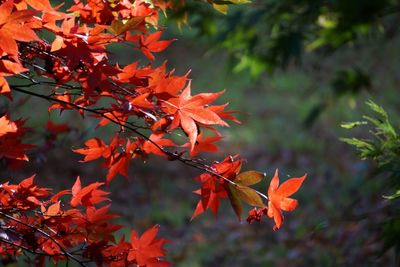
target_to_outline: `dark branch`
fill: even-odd
[[[86,267],[87,265],[70,253],[54,238],[46,232],[39,228],[37,228],[20,220],[1,211],[0,210],[0,215],[8,219],[18,223],[27,227],[33,230],[34,231],[39,233],[49,239],[58,246],[63,253],[67,258],[70,258],[77,262],[80,266],[82,266]]]
[[[148,141],[158,148],[162,152],[167,155],[169,159],[178,161],[184,164],[206,172],[217,177],[222,179],[236,187],[239,187],[239,185],[215,171],[212,167],[204,163],[200,163],[192,159],[186,158],[175,152],[171,152],[165,149],[152,140],[147,136],[141,132],[136,128],[129,125],[123,124],[118,120],[110,117],[103,113],[93,109],[62,100],[43,95],[30,91],[20,88],[17,86],[10,85],[11,89],[19,92],[34,96],[54,102],[57,102],[64,105],[73,107],[77,109],[96,114],[104,118],[121,127],[123,127],[129,130]],[[256,190],[255,190],[260,196],[267,200],[269,198],[264,194]]]

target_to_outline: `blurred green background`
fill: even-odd
[[[398,266],[400,222],[398,201],[389,203],[381,197],[393,193],[387,178],[377,174],[375,162],[361,161],[354,148],[339,140],[340,137],[369,137],[368,129],[345,130],[340,127],[342,122],[360,120],[364,114],[372,114],[364,102],[371,99],[386,108],[394,125],[399,126],[400,102],[399,92],[400,78],[400,37],[398,33],[400,4],[396,1],[318,1],[260,0],[247,5],[231,6],[227,15],[220,14],[210,6],[194,1],[167,18],[164,38],[178,38],[164,53],[158,55],[157,65],[166,60],[169,68],[174,68],[179,75],[191,70],[193,93],[227,90],[219,103],[230,102],[229,109],[238,110],[237,116],[243,124],[221,129],[225,137],[218,159],[240,152],[247,160],[245,169],[255,169],[267,173],[267,179],[258,189],[264,192],[275,169],[279,167],[281,179],[300,176],[307,172],[308,177],[302,188],[294,197],[300,201],[297,210],[285,216],[284,229],[274,232],[270,221],[249,225],[245,222],[238,222],[228,203],[224,203],[217,219],[207,212],[193,221],[189,221],[198,199],[191,191],[199,186],[191,179],[200,173],[178,163],[152,157],[146,162],[134,162],[130,169],[131,179],[116,178],[110,186],[113,210],[121,215],[120,222],[141,231],[156,223],[161,224],[161,235],[172,241],[168,246],[170,262],[179,267],[215,266]],[[2,109],[12,109],[15,118],[28,117],[28,125],[36,129],[44,126],[48,119],[69,124],[72,130],[56,137],[47,135],[44,129],[31,138],[39,145],[32,153],[33,161],[21,172],[0,170],[3,180],[13,177],[17,179],[36,173],[40,184],[59,189],[71,186],[78,174],[84,181],[103,180],[105,173],[96,162],[81,164],[80,159],[70,148],[81,146],[84,140],[99,134],[106,136],[113,132],[110,127],[95,133],[95,122],[81,120],[79,115],[65,112],[60,116],[55,112],[50,115],[46,113],[47,108],[41,100],[17,98],[14,103],[2,102]],[[137,60],[138,54],[121,47],[111,47],[116,60],[122,64]],[[188,12],[189,22],[179,28],[175,22]],[[202,155],[212,160],[216,156]]]

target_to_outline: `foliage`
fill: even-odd
[[[364,138],[369,138],[368,127],[359,127],[350,133],[338,126],[344,121],[356,121],[369,112],[363,103],[370,98],[376,99],[391,115],[391,121],[396,125],[399,105],[397,76],[399,36],[389,40],[382,40],[370,36],[351,47],[343,46],[328,58],[316,52],[305,56],[301,67],[291,66],[284,71],[277,70],[273,75],[263,75],[256,81],[244,73],[220,75],[226,64],[224,51],[209,53],[214,47],[208,42],[199,42],[198,37],[194,38],[191,27],[183,27],[179,40],[167,52],[176,65],[193,65],[191,76],[196,77],[196,84],[203,88],[209,87],[210,83],[229,88],[222,97],[229,99],[230,105],[241,111],[236,115],[246,127],[233,126],[230,138],[234,138],[235,149],[239,151],[246,147],[246,158],[260,170],[267,166],[278,166],[280,179],[291,176],[293,170],[306,168],[312,178],[312,186],[305,186],[294,198],[307,205],[301,207],[301,214],[285,214],[285,224],[279,234],[269,233],[268,228],[262,230],[257,224],[250,227],[232,225],[228,219],[220,217],[217,226],[205,218],[196,222],[196,228],[181,222],[179,234],[183,232],[187,241],[176,251],[170,251],[180,266],[302,266],[397,266],[393,247],[383,254],[382,249],[384,243],[382,236],[384,230],[393,240],[400,238],[395,233],[385,230],[398,223],[386,221],[399,211],[398,201],[387,201],[381,196],[391,194],[395,188],[391,188],[385,174],[377,175],[374,161],[361,161],[352,148],[338,139],[342,136]],[[349,70],[337,76],[339,94],[341,85],[350,85],[363,79],[357,75],[357,68],[347,68],[354,64],[360,66],[371,80],[372,90],[357,92],[350,91],[340,95],[340,99],[335,99],[336,90],[332,90],[331,80],[337,70],[344,68]],[[328,106],[311,127],[305,128],[302,124],[308,113],[320,101]],[[233,226],[237,231],[226,232],[215,230],[218,226],[224,229]],[[177,35],[171,25],[167,30],[172,37]],[[235,255],[234,259],[226,258],[226,254]],[[267,174],[273,173],[273,169],[266,169]],[[266,192],[261,186],[260,191]]]
[[[162,40],[162,27],[159,23],[159,13],[175,6],[172,2],[158,0],[150,1],[76,1],[70,6],[53,6],[46,0],[0,1],[0,93],[12,101],[17,101],[21,95],[49,101],[48,113],[74,111],[79,113],[84,121],[90,117],[96,119],[99,130],[114,125],[113,132],[108,142],[99,136],[86,140],[84,148],[73,148],[74,152],[84,156],[82,162],[103,160],[102,166],[108,171],[105,180],[107,185],[118,175],[127,176],[130,163],[134,160],[145,160],[152,154],[193,167],[204,172],[196,178],[201,184],[201,189],[195,192],[200,198],[192,218],[209,209],[217,215],[220,198],[228,198],[239,219],[242,213],[242,201],[253,207],[260,207],[275,223],[274,229],[280,228],[283,222],[282,210],[291,212],[297,205],[297,201],[288,197],[298,190],[305,177],[288,180],[278,188],[278,178],[276,173],[267,196],[251,187],[263,180],[264,175],[255,171],[240,172],[244,160],[238,155],[226,157],[223,161],[208,164],[203,158],[194,158],[199,152],[214,152],[218,150],[216,143],[223,138],[215,126],[228,126],[227,121],[238,122],[232,111],[226,110],[227,104],[219,105],[212,104],[224,92],[192,94],[188,73],[181,76],[167,70],[166,63],[154,67],[155,54],[164,51],[174,40]],[[48,256],[55,265],[61,260],[72,260],[84,267],[89,260],[99,265],[122,266],[169,266],[163,258],[166,253],[163,247],[167,240],[156,238],[158,227],[150,228],[140,236],[132,229],[130,243],[123,238],[116,242],[114,234],[120,227],[109,221],[117,216],[109,213],[109,206],[104,206],[108,193],[99,189],[105,183],[95,182],[82,188],[79,176],[70,190],[64,190],[51,194],[50,189],[37,186],[32,176],[15,185],[7,182],[1,184],[0,226],[2,233],[0,241],[5,244],[0,252],[3,257],[18,257],[27,253],[34,254],[33,264],[40,266],[45,265]],[[5,166],[18,170],[23,162],[31,160],[29,153],[34,144],[23,143],[35,129],[27,130],[24,125],[30,120],[13,120],[13,110],[7,110],[0,118],[0,155]],[[109,50],[114,44],[123,44],[136,49],[141,53],[135,62],[125,65],[118,64]],[[46,129],[54,135],[68,131],[70,126],[49,122]],[[178,145],[173,137],[181,133],[188,137],[188,141],[180,139]],[[229,3],[214,1],[216,5],[224,5]],[[144,60],[146,65],[139,64],[139,60]]]
[[[376,117],[364,116],[362,117],[367,121],[359,121],[342,124],[342,127],[347,129],[370,124],[373,128],[369,131],[374,139],[343,138],[341,140],[356,147],[358,152],[363,160],[371,159],[377,162],[379,168],[379,172],[384,173],[389,173],[389,175],[393,180],[394,185],[398,188],[400,187],[400,182],[398,178],[398,171],[400,167],[400,138],[397,132],[397,127],[393,126],[389,119],[387,112],[380,106],[371,100],[366,103],[376,114]],[[397,192],[393,195],[385,197],[392,200],[393,199],[400,197],[399,192]]]
[[[371,110],[375,113],[373,117],[367,116],[362,117],[367,121],[359,121],[341,124],[345,128],[352,128],[360,126],[371,125],[370,135],[372,135],[372,139],[342,138],[343,141],[351,145],[355,146],[362,159],[366,160],[371,159],[377,163],[378,168],[374,178],[389,178],[389,191],[396,191],[388,196],[383,196],[386,200],[391,202],[393,213],[387,216],[382,224],[383,228],[382,234],[382,238],[385,242],[384,251],[394,247],[397,257],[400,253],[400,244],[399,240],[400,234],[399,227],[400,223],[400,219],[396,205],[398,198],[400,198],[400,181],[399,177],[400,163],[400,138],[398,134],[398,126],[393,126],[386,111],[370,99],[367,104]]]
[[[340,49],[351,47],[357,49],[377,40],[388,41],[398,34],[399,1],[389,0],[355,1],[337,0],[333,1],[321,0],[304,0],[295,2],[288,0],[279,1],[275,0],[255,0],[246,4],[246,8],[233,8],[225,15],[216,13],[206,6],[202,6],[196,1],[188,1],[175,15],[178,22],[185,18],[190,27],[196,29],[199,34],[195,37],[204,36],[213,43],[211,53],[226,53],[228,57],[227,72],[236,75],[243,75],[243,71],[250,74],[255,80],[267,74],[272,74],[293,66],[304,66],[303,62],[317,72],[321,69],[321,58],[329,59]],[[304,121],[304,125],[308,127],[312,125],[319,116],[342,97],[353,96],[365,90],[369,90],[374,82],[374,75],[369,75],[366,66],[349,58],[345,65],[328,73],[321,71],[320,76],[329,75],[329,87],[332,98],[321,96],[319,100],[309,112]],[[326,95],[324,86],[320,84],[316,88]]]
[[[248,220],[249,224],[250,223],[255,220],[260,221],[260,219],[263,214],[269,217],[274,219],[275,223],[274,229],[278,229],[282,226],[283,222],[283,216],[281,210],[287,211],[291,211],[295,209],[297,205],[297,200],[288,197],[298,191],[306,176],[299,178],[292,178],[279,185],[278,171],[276,171],[274,176],[271,181],[270,185],[268,189],[268,196],[270,200],[268,203],[268,209],[267,207],[257,210],[256,208],[250,212]]]
[[[113,234],[122,227],[109,221],[117,215],[109,213],[110,205],[103,205],[96,207],[100,203],[110,200],[106,196],[107,192],[97,189],[104,183],[94,183],[82,188],[78,177],[71,190],[64,190],[52,195],[47,188],[36,186],[33,176],[24,180],[17,185],[6,183],[1,184],[1,200],[2,234],[0,240],[3,244],[1,250],[3,257],[7,255],[20,256],[26,253],[37,255],[32,263],[39,267],[45,264],[46,257],[51,257],[53,263],[57,264],[61,260],[72,260],[85,267],[87,262],[93,261],[100,265],[106,264],[117,266],[139,265],[144,266],[168,266],[167,262],[161,259],[167,253],[162,247],[167,241],[163,239],[155,239],[158,230],[157,225],[146,231],[139,239],[136,232],[132,230],[131,242],[126,242],[123,238],[116,242]],[[60,201],[68,195],[70,201]]]
[[[324,54],[332,52],[344,45],[354,43],[358,38],[377,35],[391,37],[396,32],[395,21],[390,15],[396,16],[399,7],[397,1],[390,0],[356,1],[347,1],[343,0],[331,1],[319,0],[321,1],[305,0],[295,2],[287,0],[282,1],[268,0],[254,0],[243,8],[232,9],[226,17],[214,14],[206,7],[202,7],[195,2],[187,2],[175,16],[186,14],[190,19],[188,23],[199,30],[199,33],[215,37],[215,41],[228,51],[231,58],[236,63],[234,68],[238,70],[249,69],[253,75],[257,76],[263,71],[287,66],[292,61],[299,61],[304,53],[318,49]]]

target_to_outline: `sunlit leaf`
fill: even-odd
[[[349,122],[343,123],[340,125],[342,128],[349,129],[357,127],[358,126],[365,125],[368,123],[365,121],[356,121],[354,122]]]
[[[253,189],[249,187],[243,186],[236,186],[237,194],[240,198],[242,200],[248,204],[252,206],[261,207],[265,207],[265,205],[262,200],[262,199],[258,193]]]
[[[235,178],[234,182],[240,185],[248,186],[251,185],[256,184],[261,181],[264,176],[264,174],[260,172],[254,171],[248,171],[246,172],[241,173]]]
[[[215,4],[214,2],[213,7],[213,8],[220,12],[221,12],[221,13],[226,15],[228,11],[228,5],[222,4]]]
[[[114,20],[111,25],[108,29],[115,35],[119,35],[125,32],[130,31],[134,29],[140,24],[144,21],[145,17],[133,17],[125,22],[118,20]]]
[[[235,186],[231,184],[227,184],[226,188],[231,205],[235,212],[240,222],[243,209],[240,196],[239,195],[238,190],[236,190]]]
[[[398,190],[395,194],[387,196],[383,196],[385,199],[392,200],[399,198],[400,198],[400,190]]]

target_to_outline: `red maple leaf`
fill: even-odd
[[[60,201],[57,201],[57,202],[51,205],[46,209],[42,204],[41,208],[41,212],[43,213],[45,219],[50,219],[51,217],[56,216],[60,213]]]
[[[0,118],[0,137],[5,134],[9,133],[13,133],[17,132],[18,129],[16,124],[8,119],[6,115],[5,115],[1,117]]]
[[[65,103],[56,103],[51,104],[48,108],[48,112],[49,112],[53,109],[60,109],[60,113],[64,110],[68,109],[72,109],[73,107],[67,104],[66,103],[72,103],[71,97],[69,93],[68,95],[68,92],[66,92],[61,95],[55,95],[54,98],[63,102],[67,102]]]
[[[0,60],[0,94],[5,94],[8,98],[12,99],[10,94],[11,92],[10,87],[7,81],[3,76],[10,76],[23,72],[28,71],[28,69],[24,68],[20,63],[5,59],[1,59],[3,60]],[[1,35],[0,37],[0,42],[2,42]],[[1,52],[1,46],[0,48],[0,54]]]
[[[4,77],[0,76],[0,94],[4,94],[9,97],[11,91],[7,81]]]
[[[49,195],[49,188],[42,188],[38,187],[36,183],[34,182],[35,174],[30,177],[25,179],[17,186],[16,190],[14,189],[17,193],[16,195],[17,195],[19,200],[23,200],[24,204],[19,206],[23,206],[27,205],[31,206],[34,205],[41,206],[42,202],[39,200]]]
[[[149,76],[148,86],[154,93],[159,95],[163,94],[167,94],[171,96],[176,96],[185,86],[187,82],[190,71],[183,76],[179,76],[173,75],[174,70],[167,72],[166,63],[165,61],[161,66],[155,69]]]
[[[101,139],[97,138],[92,138],[94,139],[87,140],[85,143],[86,148],[77,149],[73,150],[74,152],[85,155],[84,159],[80,162],[84,162],[91,161],[97,159],[101,157],[109,157],[111,152],[109,146],[106,145]]]
[[[55,9],[53,8],[48,0],[25,0],[26,3],[30,5],[30,6],[36,10],[44,11],[45,12],[49,12],[55,14],[62,14],[60,13],[55,12]]]
[[[72,197],[70,203],[72,207],[77,207],[78,205],[82,205],[86,207],[92,206],[96,204],[109,199],[104,196],[109,194],[108,193],[102,190],[97,189],[105,183],[98,183],[100,182],[93,183],[87,186],[82,188],[81,185],[80,179],[78,176],[73,187],[72,188]]]
[[[139,43],[140,47],[141,50],[146,57],[152,61],[155,59],[155,58],[152,53],[159,52],[160,52],[167,48],[174,40],[168,40],[158,41],[162,35],[162,31],[157,31],[145,37],[142,35],[140,35]]]
[[[222,136],[213,136],[205,138],[204,139],[202,133],[200,133],[197,138],[194,148],[191,152],[190,150],[190,156],[195,156],[201,152],[218,152],[219,150],[217,146],[213,143],[225,138]],[[182,146],[184,147],[190,147],[190,143],[187,143]]]
[[[97,208],[93,206],[88,207],[86,211],[86,216],[83,220],[77,219],[80,226],[85,228],[88,234],[87,238],[89,242],[91,242],[99,240],[115,242],[115,238],[113,235],[114,232],[122,228],[122,226],[115,224],[109,223],[113,219],[120,216],[114,214],[110,214],[109,211],[110,205],[108,205],[103,207]]]
[[[172,141],[168,139],[163,139],[163,134],[153,134],[149,136],[149,140],[145,140],[142,145],[142,150],[147,154],[153,154],[161,156],[166,156],[166,154],[159,149],[162,148],[166,146],[176,146],[176,144]]]
[[[228,126],[228,124],[224,121],[212,110],[207,105],[209,104],[218,98],[223,92],[213,93],[204,93],[193,96],[191,96],[191,92],[190,82],[179,98],[173,98],[163,102],[165,112],[174,116],[174,118],[171,124],[170,128],[173,129],[180,125],[189,138],[190,146],[190,150],[193,150],[196,142],[199,130],[198,129],[197,123],[204,125],[219,125]]]
[[[123,153],[117,153],[110,157],[109,159],[109,163],[107,167],[108,168],[108,172],[106,178],[107,183],[109,183],[118,173],[126,177],[128,176],[129,160],[132,156],[131,154]]]
[[[231,114],[237,113],[238,112],[234,110],[232,111],[226,111],[224,110],[228,103],[226,103],[226,104],[214,106],[210,106],[210,109],[216,113],[220,118],[230,120],[236,123],[240,124],[242,123]]]
[[[164,267],[169,266],[168,262],[159,259],[159,257],[165,256],[166,251],[161,247],[169,241],[162,239],[155,239],[158,232],[159,227],[160,226],[156,225],[146,231],[139,237],[136,232],[132,229],[131,236],[131,242],[132,248],[129,252],[128,257],[128,261],[136,261],[138,266],[157,267]]]
[[[138,141],[131,142],[129,139],[126,143],[124,148],[122,145],[124,144],[124,140],[118,136],[115,136],[109,145],[106,145],[102,140],[98,138],[94,138],[89,140],[85,142],[85,148],[77,149],[73,150],[74,152],[79,153],[85,155],[85,158],[80,162],[85,162],[94,160],[102,157],[106,160],[104,166],[108,167],[108,172],[106,178],[107,183],[113,179],[118,173],[126,177],[128,174],[129,161],[136,156],[135,152],[138,146]]]
[[[29,10],[24,10],[12,12],[14,5],[12,0],[10,0],[0,5],[0,46],[1,50],[11,56],[18,62],[18,47],[16,41],[22,41],[26,42],[33,41],[38,41],[40,40],[34,31],[26,24],[25,24],[28,20],[32,19],[33,15],[37,13],[37,11]]]
[[[107,160],[107,166],[109,170],[105,180],[109,183],[118,173],[126,177],[128,176],[128,172],[129,164],[130,160],[136,157],[136,153],[135,152],[138,147],[138,142],[132,142],[128,139],[122,153],[117,152],[115,148],[111,150],[113,152]],[[116,143],[123,141],[116,137],[110,145],[110,148],[120,144]]]
[[[298,201],[288,197],[297,192],[306,177],[306,175],[299,178],[293,178],[289,179],[283,183],[279,186],[278,170],[276,170],[275,174],[270,183],[268,190],[268,196],[269,200],[268,205],[268,211],[267,213],[268,217],[273,218],[275,223],[274,230],[278,229],[282,226],[283,222],[283,218],[282,211],[292,211],[297,207]]]
[[[204,212],[209,208],[215,216],[217,215],[220,203],[220,199],[227,198],[228,196],[226,191],[221,183],[216,183],[214,179],[211,175],[204,174],[199,177],[199,179],[203,183],[201,188],[193,192],[200,195],[201,199],[199,200],[191,218],[192,221],[196,217]]]
[[[148,98],[149,98],[149,93],[145,93],[138,96],[132,97],[127,97],[127,99],[132,107],[140,110],[141,109],[154,109],[154,106]]]
[[[138,85],[143,85],[147,84],[147,77],[151,75],[154,71],[154,70],[148,67],[140,68],[139,69],[138,62],[135,62],[125,66],[124,68],[120,70],[120,72],[117,76],[117,81],[122,82],[130,83]]]
[[[26,154],[27,150],[32,148],[35,146],[28,144],[23,144],[21,139],[27,129],[23,128],[24,121],[18,120],[14,122],[10,121],[6,115],[0,118],[0,158],[5,157],[11,159],[29,161],[28,157]]]
[[[204,173],[195,179],[202,183],[201,188],[193,192],[201,196],[201,197],[191,218],[192,221],[196,217],[201,214],[208,209],[211,209],[214,215],[217,215],[220,203],[220,199],[227,198],[228,194],[225,188],[226,180],[218,176],[208,173]],[[235,160],[235,157],[226,157],[222,162],[213,164],[212,169],[218,174],[223,177],[230,180],[234,180],[238,174],[240,170],[242,161],[241,159]]]
[[[9,76],[23,72],[27,71],[29,70],[25,68],[19,63],[17,63],[13,61],[5,59],[1,59],[3,60],[0,60],[0,76]],[[1,42],[1,38],[0,36],[0,40]]]

